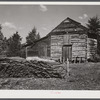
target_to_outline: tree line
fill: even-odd
[[[17,31],[11,36],[7,39],[6,36],[5,38],[2,32],[2,25],[0,25],[0,56],[1,56],[15,57],[16,56],[25,57],[25,49],[23,49],[23,44],[21,43],[22,39],[18,32]],[[34,41],[38,40],[39,38],[40,40],[40,35],[41,34],[37,33],[37,31],[35,27],[28,33],[28,36],[26,38],[26,42],[27,44],[34,43]]]
[[[2,32],[2,25],[0,25],[0,55],[5,55],[9,57],[19,56],[24,57],[25,57],[25,49],[22,49],[23,45],[24,44],[21,44],[22,39],[18,32],[16,32],[10,37],[8,39],[5,37],[4,36]],[[97,42],[97,54],[100,55],[100,18],[99,20],[98,16],[93,16],[95,17],[89,18],[89,19],[87,24],[86,24],[88,31],[88,35],[92,36],[90,35],[92,34],[95,38],[96,36]],[[40,35],[41,34],[37,33],[37,29],[34,27],[28,34],[28,36],[26,38],[26,43],[28,44],[35,43],[33,42],[37,40],[40,39]]]

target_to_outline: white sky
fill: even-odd
[[[47,34],[54,28],[62,21],[66,18],[69,17],[77,21],[82,23],[84,25],[86,24],[88,19],[93,16],[98,15],[99,18],[100,16],[100,5],[0,5],[0,23],[2,24],[3,28],[2,33],[3,31],[4,36],[9,37],[15,32],[18,31],[22,38],[23,38],[22,42],[24,43],[25,42],[25,38],[35,25],[35,28],[36,26],[38,32],[40,33],[41,37],[45,36]]]

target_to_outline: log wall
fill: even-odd
[[[83,60],[87,59],[86,58],[86,53],[87,41],[86,43],[87,39],[87,36],[84,34],[79,35],[81,34],[72,34],[71,37],[72,51],[72,60],[75,60],[76,58],[77,57],[82,59]]]
[[[87,39],[87,59],[91,58],[91,56],[92,58],[95,53],[96,55],[97,47],[97,40],[96,39],[88,38]]]
[[[51,58],[56,59],[60,59],[62,56],[62,48],[64,35],[52,35],[51,38]]]
[[[51,38],[51,57],[55,59],[59,59],[62,58],[62,49],[63,45],[71,44],[72,46],[72,60],[76,59],[76,57],[81,57],[84,61],[86,58],[86,37],[88,37],[84,34],[78,35],[80,34],[69,34],[65,35],[52,35]]]

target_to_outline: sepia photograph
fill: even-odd
[[[70,5],[66,3],[60,4],[38,3],[29,4],[25,3],[26,4],[0,4],[0,90],[100,90],[100,3],[97,5],[93,4],[91,5],[84,4],[78,5],[80,4],[75,4]],[[53,92],[50,94],[59,94],[62,92]]]

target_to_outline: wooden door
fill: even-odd
[[[62,49],[62,56],[63,62],[68,60],[66,59],[68,58],[70,62],[72,59],[72,45],[64,45]]]

